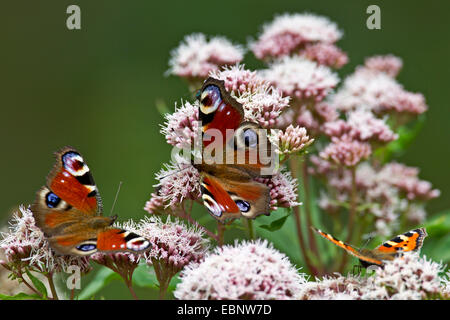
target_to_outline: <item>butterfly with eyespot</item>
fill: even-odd
[[[310,227],[321,236],[347,251],[350,254],[358,258],[362,266],[366,268],[372,265],[383,266],[386,260],[392,260],[398,256],[400,256],[402,252],[415,251],[420,251],[427,233],[425,228],[418,228],[397,236],[390,240],[386,241],[374,249],[373,250],[365,249],[357,249],[333,237],[332,235],[326,233],[316,228]]]
[[[86,256],[98,252],[120,252],[124,251],[133,252],[140,252],[150,248],[150,241],[132,232],[111,226],[118,216],[107,217],[102,215],[102,204],[98,190],[89,169],[80,153],[72,147],[65,147],[55,154],[57,161],[47,178],[47,184],[40,189],[37,193],[35,201],[31,207],[37,226],[42,230],[49,243],[51,248],[61,255],[73,255]]]
[[[218,154],[224,161],[220,163],[213,163],[203,156],[202,162],[193,166],[200,172],[201,182],[202,200],[204,205],[212,216],[221,222],[230,219],[236,219],[242,216],[253,219],[261,214],[270,215],[270,191],[267,185],[256,181],[255,178],[262,177],[270,177],[271,174],[262,173],[262,169],[269,168],[272,163],[271,145],[264,130],[256,123],[244,121],[244,108],[225,88],[224,81],[210,77],[206,80],[196,96],[199,101],[199,120],[201,121],[204,152],[214,143],[223,145],[222,155],[219,148]],[[209,133],[214,131],[221,134],[222,140],[215,141],[218,137]],[[261,154],[267,155],[267,159],[263,160]],[[213,156],[217,155],[212,151]]]

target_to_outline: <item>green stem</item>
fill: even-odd
[[[247,224],[249,236],[249,239],[254,240],[255,238],[254,228],[253,224],[253,220],[251,219],[247,219]]]
[[[48,282],[52,295],[52,299],[54,300],[58,300],[58,296],[56,290],[53,279],[53,272],[49,272],[46,274],[47,280],[48,278]]]
[[[318,260],[321,266],[320,259],[320,255],[318,251],[315,237],[311,228],[312,224],[311,212],[310,193],[310,189],[308,172],[306,155],[302,164],[302,173],[304,192],[304,205],[308,227],[308,238],[310,247],[312,251]]]
[[[351,173],[351,181],[352,187],[351,185],[350,206],[349,210],[348,231],[346,242],[348,243],[352,241],[355,222],[357,209],[357,196],[356,173],[356,166],[352,166],[350,169]],[[342,261],[338,271],[341,273],[343,272],[348,259],[348,255],[345,251],[343,254]]]
[[[294,206],[293,211],[298,240],[300,247],[302,257],[303,256],[305,263],[307,267],[313,275],[318,275],[319,273],[318,271],[311,262],[307,252],[306,246],[303,233],[299,206]],[[293,178],[298,180],[298,172],[297,163],[294,158],[290,158],[289,161],[291,174]]]
[[[41,298],[43,298],[43,295],[30,284],[28,283],[24,277],[20,269],[16,274],[28,288],[36,294]]]
[[[219,221],[217,223],[217,238],[218,245],[219,247],[223,246],[224,242],[224,240],[225,228],[226,228],[224,224]]]

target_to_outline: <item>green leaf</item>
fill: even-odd
[[[159,283],[155,274],[153,267],[149,267],[148,265],[144,264],[140,264],[135,270],[133,274],[133,284],[142,287],[146,287],[150,288],[159,289]],[[175,290],[176,286],[181,280],[176,276],[174,276],[169,284],[168,288],[168,292]]]
[[[438,237],[447,235],[450,231],[450,210],[438,214],[431,220],[425,223],[424,226],[426,229],[428,234],[433,237]]]
[[[437,241],[432,241],[432,246],[429,251],[429,255],[435,260],[446,262],[450,260],[450,234],[447,234],[447,235],[441,238]]]
[[[110,269],[105,267],[100,270],[95,276],[91,282],[81,291],[78,298],[81,300],[88,299],[92,298],[92,297],[114,279],[121,279],[120,275],[119,275]]]
[[[0,300],[20,300],[35,299],[40,300],[42,299],[39,295],[35,294],[29,294],[21,292],[13,296],[11,296],[0,294]]]
[[[384,147],[379,148],[374,154],[384,162],[390,161],[389,160],[394,157],[397,157],[404,153],[411,144],[419,134],[425,122],[426,117],[422,113],[417,119],[412,127],[405,125],[400,127],[395,131],[398,135],[397,139],[391,142]]]
[[[256,232],[259,237],[264,238],[273,243],[274,247],[287,255],[293,263],[299,266],[303,266],[302,260],[300,256],[300,249],[297,238],[294,215],[290,214],[291,215],[287,215],[286,221],[280,229],[276,232],[272,232],[266,229],[262,228],[256,228]],[[276,211],[271,213],[271,216],[260,216],[257,221],[262,221],[267,222],[266,224],[270,225],[273,218],[281,215],[284,210],[280,208]]]
[[[29,278],[32,282],[36,290],[40,292],[43,296],[43,297],[45,300],[48,296],[46,287],[44,283],[36,277],[33,275],[31,273],[28,269],[26,269],[26,273]]]
[[[145,287],[158,288],[158,282],[155,274],[153,268],[152,268],[145,264],[140,264],[135,270],[133,274],[133,284],[134,284],[141,287]]]
[[[285,216],[280,218],[273,221],[269,224],[259,225],[258,227],[265,229],[272,232],[275,231],[280,230],[283,226],[290,215],[290,213]]]
[[[243,226],[242,225],[239,219],[235,219],[231,224],[225,226],[226,230],[232,229],[236,229],[246,231],[247,229]]]

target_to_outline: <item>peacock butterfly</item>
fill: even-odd
[[[268,215],[270,210],[270,191],[268,186],[255,180],[260,177],[269,177],[273,174],[271,170],[264,171],[264,169],[273,169],[272,146],[264,130],[256,123],[244,121],[244,108],[225,88],[223,81],[211,77],[206,80],[196,96],[199,101],[199,119],[201,123],[204,150],[201,162],[194,165],[200,173],[201,181],[202,202],[212,216],[221,222],[243,216],[252,219],[263,214]],[[204,156],[213,143],[222,147],[210,150],[209,156]]]
[[[96,185],[88,167],[80,153],[72,147],[65,147],[59,151],[55,153],[57,161],[47,178],[47,184],[40,189],[37,193],[35,201],[31,207],[36,224],[43,232],[52,248],[58,253],[64,255],[76,255],[85,256],[97,252],[117,252],[121,251],[140,252],[150,248],[150,241],[132,232],[111,226],[118,216],[106,217],[102,215],[102,202]]]

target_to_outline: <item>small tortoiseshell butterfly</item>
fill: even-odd
[[[150,248],[150,241],[132,232],[113,227],[112,225],[118,216],[108,217],[102,216],[102,204],[96,185],[88,167],[79,152],[70,147],[65,147],[56,153],[57,161],[47,178],[47,184],[38,191],[34,203],[31,207],[36,224],[43,232],[52,248],[58,253],[64,255],[77,255],[86,256],[98,251],[105,252],[114,252],[123,251],[138,252]]]
[[[423,244],[423,240],[427,235],[425,228],[420,228],[409,231],[383,243],[374,249],[373,250],[367,249],[357,249],[335,238],[331,235],[323,232],[316,228],[312,227],[313,230],[326,239],[345,250],[350,254],[356,257],[360,260],[361,265],[365,268],[372,265],[383,266],[383,261],[388,260],[392,260],[403,252],[414,251],[419,251]]]

